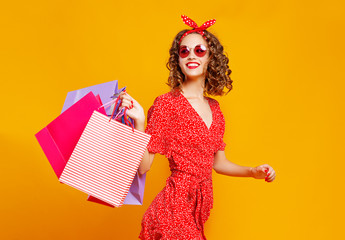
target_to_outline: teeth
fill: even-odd
[[[194,63],[190,63],[186,65],[189,66],[193,66],[191,67],[198,66],[198,64]]]

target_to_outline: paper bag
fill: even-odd
[[[93,112],[99,108],[102,104],[97,99],[92,92],[90,92],[68,109],[35,135],[41,147],[49,161],[57,177],[59,178],[78,141],[90,118]],[[100,108],[98,112],[105,114],[104,108]]]
[[[150,139],[150,135],[132,128],[117,121],[111,120],[106,116],[96,111],[94,111],[71,156],[67,163],[65,168],[59,179],[63,183],[71,186],[113,206],[119,207],[123,204],[137,171],[148,143]]]

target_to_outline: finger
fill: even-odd
[[[130,109],[128,108],[132,108],[132,104],[127,101],[128,102],[122,102],[121,107],[122,108],[126,107],[126,108]]]
[[[123,98],[122,105],[131,106],[132,105],[131,100],[125,99],[124,100]]]
[[[271,182],[275,180],[275,178],[270,178],[265,181],[267,182]]]
[[[267,175],[268,170],[266,168],[262,167],[261,168],[260,174],[261,173],[265,178]]]
[[[272,169],[268,171],[267,174],[269,176],[275,175],[275,171]]]
[[[125,100],[131,101],[131,97],[127,95],[123,94],[120,98],[121,98],[121,100],[127,99]]]
[[[273,174],[267,177],[267,181],[270,182],[274,180],[275,178],[275,174]]]
[[[125,95],[126,97],[126,92],[122,91],[121,93],[120,91],[119,97],[122,99]]]
[[[270,165],[266,164],[265,164],[261,165],[261,166],[270,171],[271,170],[273,169]]]
[[[269,181],[273,181],[274,180],[276,175],[274,174],[273,174],[269,176],[268,179]]]
[[[133,103],[139,103],[132,97],[130,97],[132,96],[128,94],[128,93],[126,93],[129,98],[129,99],[133,101]]]
[[[270,174],[271,173],[267,172],[265,177],[265,181],[267,181],[269,179],[270,175]]]

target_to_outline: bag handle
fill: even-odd
[[[102,107],[108,108],[109,107],[114,103],[115,103],[115,105],[112,113],[110,117],[109,122],[113,119],[118,121],[120,122],[122,121],[119,119],[123,118],[124,122],[122,122],[124,124],[131,127],[134,133],[134,120],[129,117],[128,117],[126,113],[128,109],[128,107],[125,107],[119,111],[118,110],[119,106],[121,102],[120,95],[117,98],[106,103],[99,107],[98,109]],[[126,90],[123,90],[123,92],[126,92]],[[116,113],[116,115],[114,114]],[[114,116],[115,115],[115,118]]]

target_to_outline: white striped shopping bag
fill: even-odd
[[[109,121],[108,117],[96,111],[94,111],[70,158],[67,163],[59,179],[62,183],[66,184],[101,200],[111,205],[118,207],[122,205],[131,185],[151,136],[145,133],[132,128],[115,120]]]

